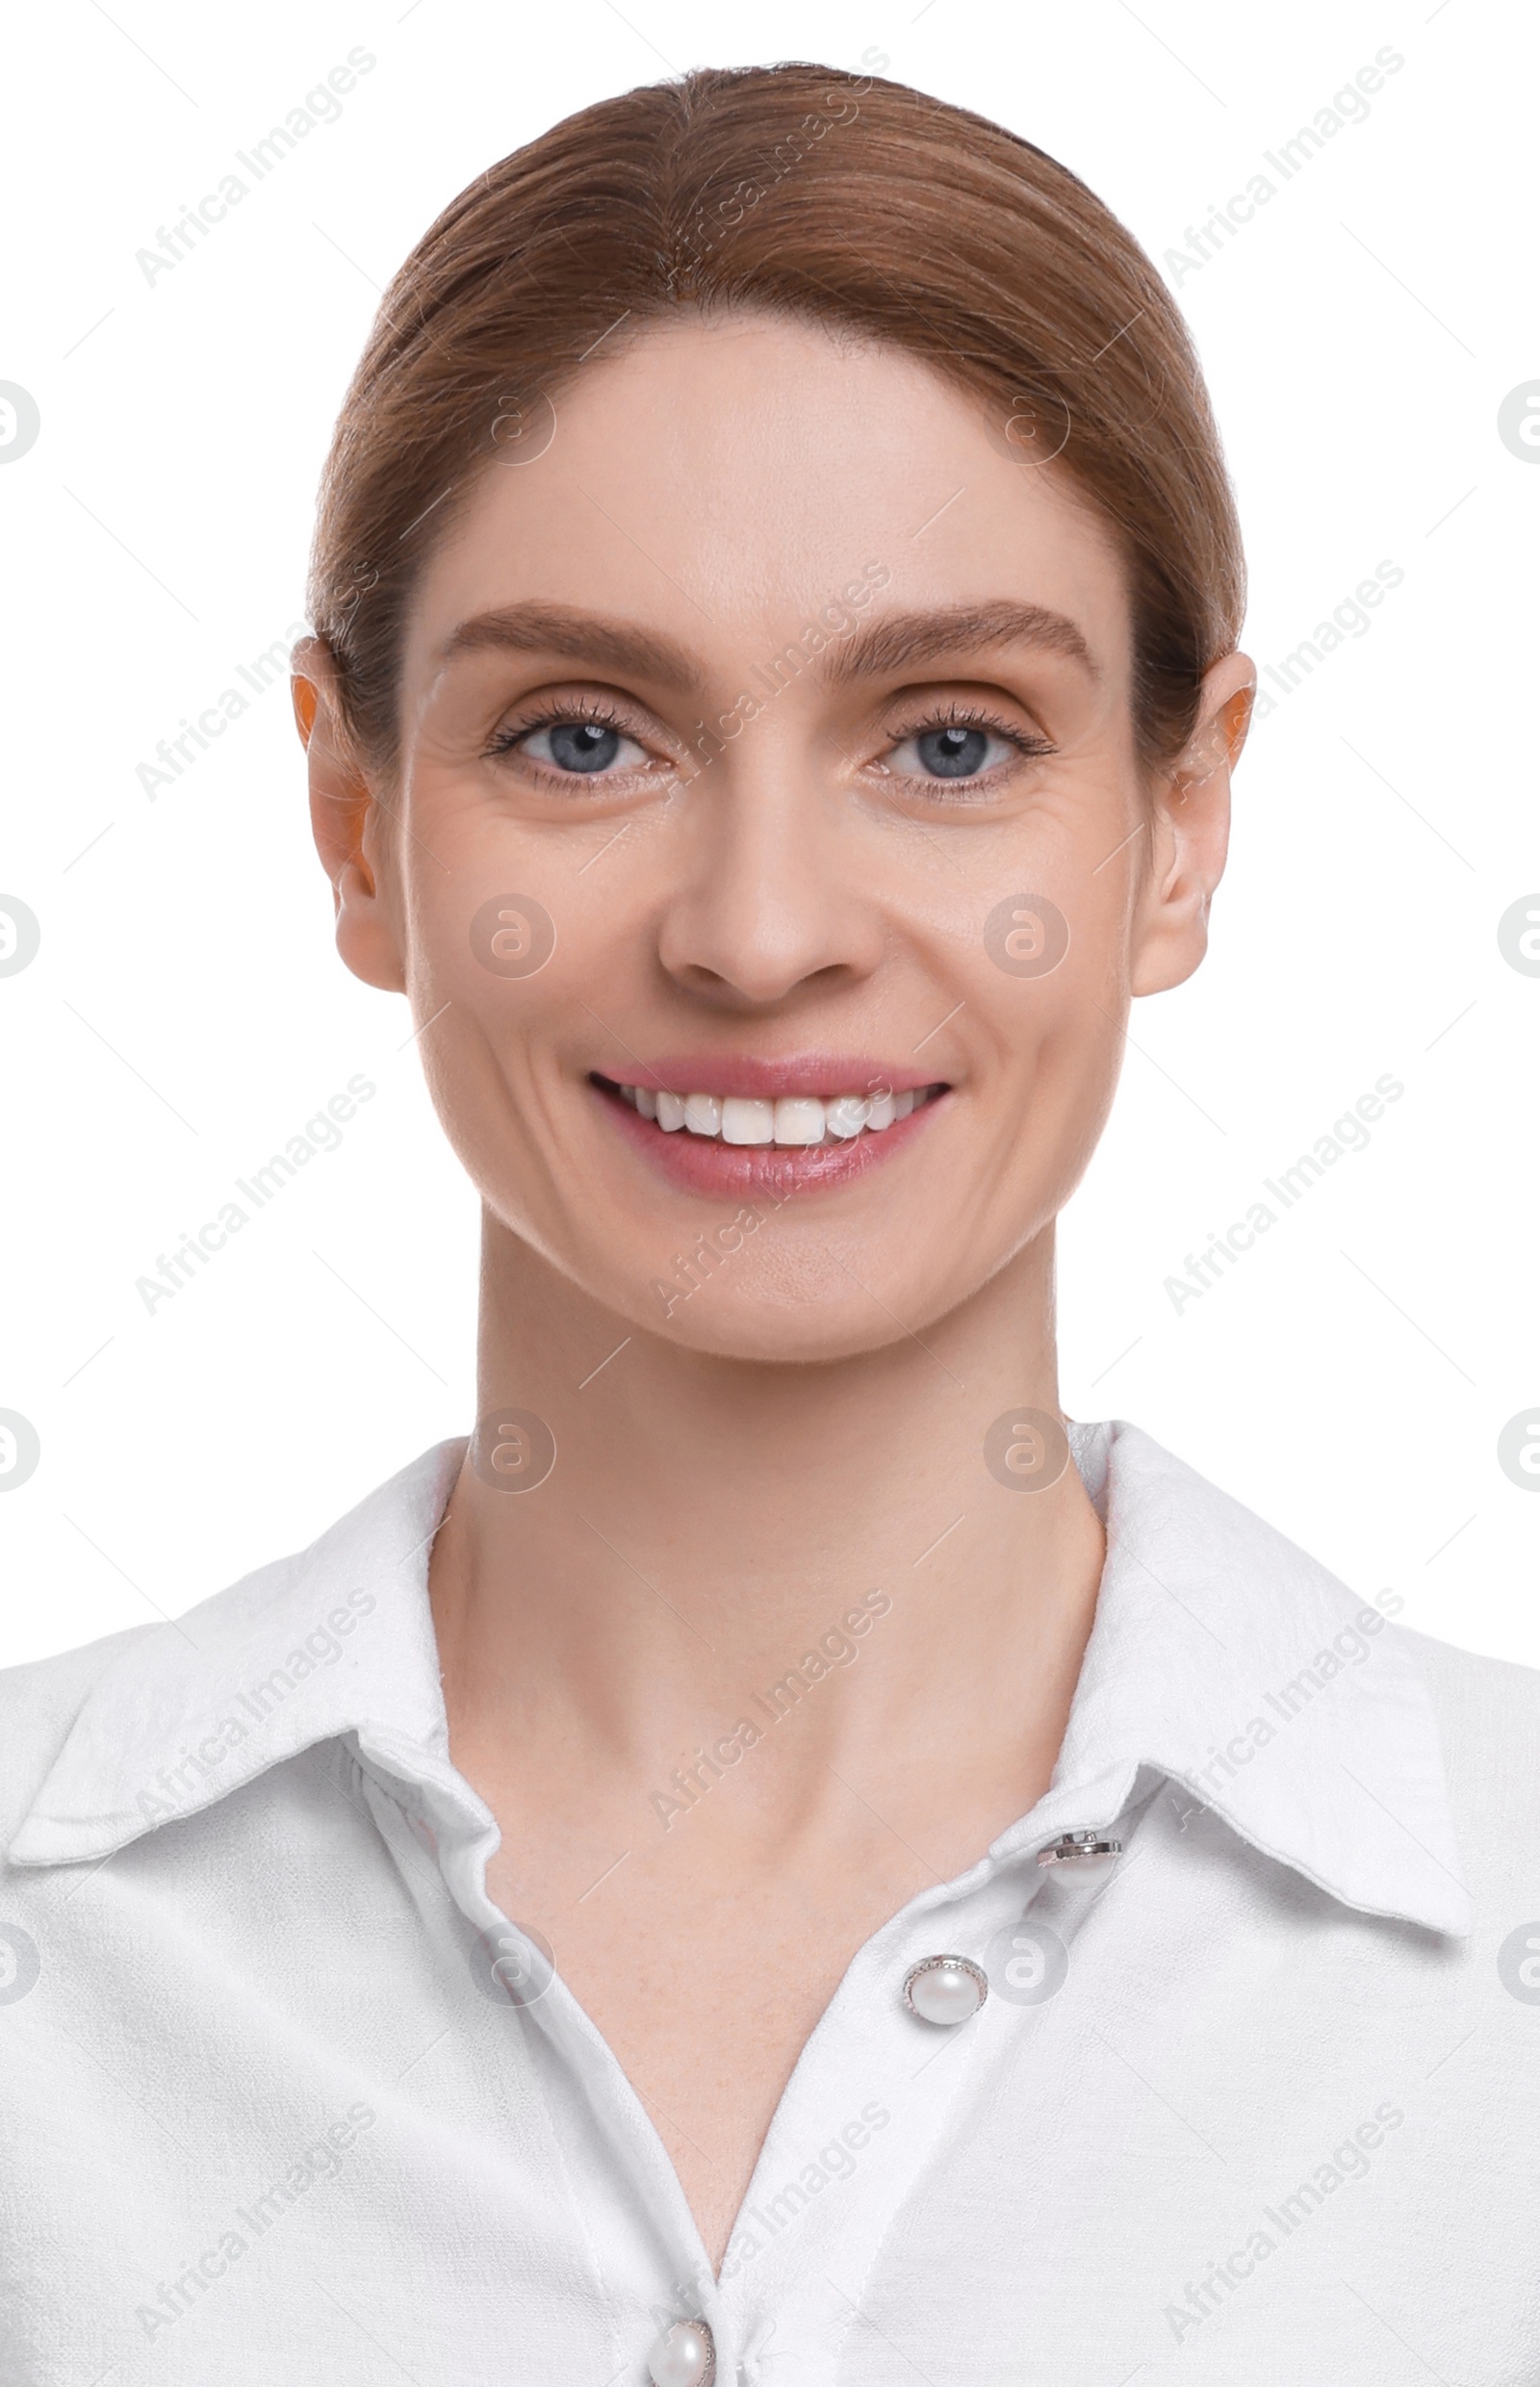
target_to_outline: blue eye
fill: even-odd
[[[1013,760],[1052,751],[1048,742],[988,719],[968,717],[949,719],[934,719],[897,741],[888,755],[889,766],[898,778],[945,782],[972,779]]]
[[[491,744],[493,755],[505,756],[514,752],[557,775],[595,777],[609,771],[618,763],[624,769],[635,769],[648,761],[645,750],[615,722],[603,716],[574,712],[564,712],[500,732]]]
[[[929,775],[939,778],[973,776],[985,766],[989,741],[988,732],[975,726],[956,725],[925,732],[913,741],[922,765]]]
[[[564,722],[548,728],[544,732],[552,761],[561,769],[588,773],[603,770],[614,760],[621,744],[620,735],[615,730],[595,722]]]

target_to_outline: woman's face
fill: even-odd
[[[1175,983],[1200,959],[1208,896],[1223,863],[1225,770],[1150,777],[1135,759],[1125,572],[1107,529],[1055,469],[1027,463],[984,409],[904,353],[752,314],[708,324],[688,315],[588,369],[489,469],[423,576],[409,619],[400,695],[400,771],[365,817],[328,716],[312,746],[321,838],[338,886],[340,948],[362,977],[409,991],[433,1099],[492,1216],[627,1323],[720,1355],[808,1360],[875,1349],[957,1308],[1047,1228],[1084,1168],[1113,1096],[1129,995]],[[1236,657],[1210,677],[1222,729],[1240,731],[1248,671]]]

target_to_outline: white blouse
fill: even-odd
[[[1130,1424],[1074,1425],[1073,1457],[1109,1527],[1109,1559],[1064,1748],[1049,1792],[966,1873],[918,1895],[861,1948],[801,2055],[715,2277],[662,2144],[611,2052],[536,1944],[485,1895],[494,1819],[449,1760],[425,1562],[464,1446],[428,1451],[319,1540],[189,1612],[0,1677],[0,2376],[8,2387],[631,2387],[708,2376],[727,2387],[1116,2387],[1155,2373],[1214,2387],[1476,2387],[1540,2379],[1540,1853],[1536,1792],[1540,1677],[1408,1634]],[[1121,1847],[1090,1866],[1038,1861],[1079,1833]]]

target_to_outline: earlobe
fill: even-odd
[[[398,941],[371,848],[377,838],[379,811],[366,775],[354,755],[337,701],[335,662],[323,641],[309,637],[296,647],[293,660],[292,695],[296,727],[307,753],[311,825],[318,855],[333,887],[338,949],[348,968],[364,982],[388,991],[405,991],[405,976]]]

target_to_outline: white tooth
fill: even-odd
[[[637,1111],[645,1119],[655,1120],[657,1116],[657,1096],[649,1089],[638,1087],[628,1091],[633,1094]]]
[[[775,1105],[771,1100],[740,1097],[724,1097],[721,1106],[721,1132],[724,1142],[740,1145],[767,1145],[775,1141]]]
[[[656,1096],[656,1122],[664,1132],[674,1132],[685,1127],[686,1108],[684,1099],[671,1092],[660,1091]]]
[[[702,1138],[715,1138],[720,1136],[722,1124],[722,1105],[720,1099],[712,1095],[696,1092],[686,1096],[684,1108],[684,1125],[689,1132]]]
[[[635,1107],[635,1090],[629,1086],[621,1085],[618,1089],[621,1098],[630,1107]]]
[[[873,1132],[886,1129],[895,1121],[895,1098],[889,1091],[873,1096],[867,1124]]]
[[[915,1106],[916,1094],[914,1089],[898,1093],[894,1097],[894,1119],[902,1119],[910,1116]]]
[[[860,1134],[867,1122],[869,1104],[867,1098],[853,1095],[839,1097],[825,1104],[829,1132],[842,1139],[851,1139]]]
[[[774,1107],[774,1140],[777,1144],[783,1146],[815,1144],[824,1141],[826,1112],[824,1102],[818,1098],[783,1097],[776,1100]]]

